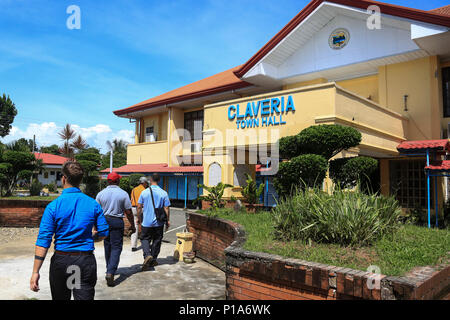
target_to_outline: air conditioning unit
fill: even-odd
[[[191,145],[191,153],[196,153],[201,152],[202,148],[202,142],[192,142]]]

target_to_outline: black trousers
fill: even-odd
[[[95,287],[97,280],[97,266],[94,254],[74,256],[63,255],[55,253],[51,258],[50,271],[50,276],[49,276],[52,299],[55,300],[70,300],[72,292],[74,300],[94,300],[95,292]]]
[[[123,247],[124,223],[123,218],[118,218],[114,217],[106,216],[106,219],[109,226],[109,235],[105,238],[104,243],[105,256],[107,269],[106,273],[108,274],[115,275],[119,265],[120,257]]]
[[[162,243],[164,226],[159,227],[142,227],[141,241],[144,257],[144,259],[150,255],[155,259],[156,259],[160,252],[161,244]]]

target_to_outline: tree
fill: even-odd
[[[82,135],[78,135],[71,143],[70,145],[71,147],[79,152],[87,148],[87,146],[88,146],[86,142],[81,136]]]
[[[34,155],[30,152],[16,151],[10,150],[6,150],[1,154],[0,165],[0,179],[2,182],[2,189],[4,188],[6,192],[5,193],[6,196],[11,196],[19,180],[31,178],[32,174],[35,169],[35,159]]]
[[[363,192],[364,191],[374,191],[371,182],[373,175],[377,172],[378,166],[378,161],[372,158],[360,156],[361,157],[343,158],[336,159],[330,161],[330,177],[334,183],[342,188],[352,188],[359,184]]]
[[[59,147],[55,144],[48,146],[41,146],[39,150],[42,153],[46,153],[51,154],[58,155],[60,154],[59,149]]]
[[[32,139],[29,139],[21,138],[19,139],[11,142],[6,145],[7,150],[17,151],[30,152],[36,151],[38,150],[34,143]],[[33,151],[33,147],[34,145],[34,149]]]
[[[279,164],[279,169],[276,177],[274,180],[274,185],[277,191],[278,195],[283,196],[281,195],[288,196],[297,188],[302,189],[306,187],[312,188],[321,186],[326,174],[328,167],[328,162],[323,156],[314,154],[305,154],[293,158],[289,161],[283,162]]]
[[[298,134],[294,136],[282,137],[279,142],[280,153],[281,157],[290,161],[280,163],[279,169],[276,177],[274,181],[275,186],[279,195],[289,196],[296,187],[316,187],[321,185],[324,178],[325,178],[329,160],[342,151],[359,145],[362,137],[360,132],[354,128],[334,124],[332,125],[321,125],[311,126],[303,130]]]
[[[111,144],[113,151],[113,167],[116,168],[123,166],[127,164],[127,144],[126,142],[122,140],[114,139],[112,143]],[[106,169],[110,167],[110,157],[111,151],[110,151],[103,155],[102,159],[101,170]]]
[[[66,157],[73,158],[73,149],[71,146],[71,141],[76,135],[70,124],[66,124],[64,128],[58,133],[59,136],[64,142],[63,146],[60,148],[60,152],[66,156]]]
[[[316,154],[322,156],[328,160],[342,151],[359,145],[362,137],[360,132],[354,128],[340,125],[333,124],[331,125],[321,125],[311,126],[303,130],[297,136],[284,137],[280,139],[280,153],[282,157],[288,159],[303,154]]]
[[[85,193],[90,196],[94,198],[100,190],[99,175],[99,168],[101,160],[101,156],[97,148],[90,148],[81,151],[77,154],[75,156],[76,161],[82,166],[85,172],[83,178],[83,182],[85,185]]]
[[[12,127],[11,124],[13,123],[14,119],[17,114],[17,110],[14,103],[12,101],[8,95],[7,97],[4,93],[3,95],[0,99],[0,137],[4,137],[8,135]]]

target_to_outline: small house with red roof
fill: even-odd
[[[38,181],[44,185],[47,185],[53,183],[58,187],[62,187],[61,179],[62,175],[61,171],[64,163],[70,159],[62,156],[52,154],[35,152],[34,155],[37,160],[41,160],[44,168],[37,173],[37,177]]]

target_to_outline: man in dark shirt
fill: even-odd
[[[81,192],[79,188],[84,173],[80,163],[69,161],[62,166],[62,183],[64,189],[60,197],[51,202],[46,208],[41,221],[39,233],[36,244],[33,272],[30,282],[30,289],[35,292],[39,291],[40,270],[52,241],[53,236],[55,236],[54,246],[55,252],[51,259],[50,270],[50,286],[53,300],[70,300],[72,293],[75,300],[93,300],[95,295],[95,287],[97,279],[97,267],[94,253],[94,241],[101,241],[109,234],[109,228],[100,205],[93,199]]]

